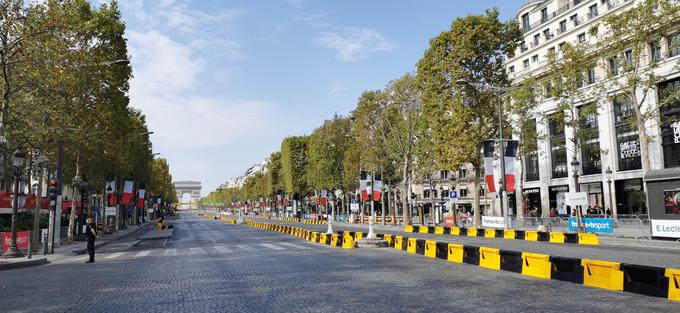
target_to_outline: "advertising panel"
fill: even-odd
[[[582,221],[584,224],[586,232],[607,233],[613,233],[613,223],[611,219],[601,218],[583,218]],[[568,226],[570,231],[577,231],[578,227],[577,218],[568,218]]]
[[[500,228],[504,228],[504,218],[502,217],[482,216],[482,226],[485,227]]]
[[[661,237],[680,238],[680,220],[651,220],[652,232],[652,236],[657,237]]]
[[[17,234],[17,247],[21,250],[27,251],[28,247],[29,235],[29,231],[18,231]],[[3,232],[2,235],[2,251],[4,254],[7,250],[10,244],[11,238],[11,233],[9,232]]]

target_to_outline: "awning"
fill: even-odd
[[[673,180],[677,179],[680,180],[680,167],[674,167],[676,168],[671,168],[655,170],[650,170],[644,178],[646,182],[654,181],[669,180]]]

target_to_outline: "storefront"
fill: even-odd
[[[652,232],[652,236],[657,237],[680,238],[680,167],[650,171],[645,178],[648,192],[649,210]]]
[[[603,195],[602,190],[602,182],[597,182],[593,183],[580,184],[580,191],[588,194],[589,203],[589,207],[595,209],[604,209]]]
[[[523,190],[524,194],[524,199],[525,203],[524,208],[524,216],[529,216],[529,211],[535,211],[537,216],[541,216],[542,212],[541,203],[541,197],[540,188],[528,188]]]
[[[559,215],[564,215],[570,214],[569,213],[566,207],[565,200],[566,195],[569,191],[569,185],[561,185],[559,186],[553,186],[549,187],[549,199],[550,209],[556,209]]]
[[[617,204],[617,214],[647,214],[648,212],[646,204],[646,196],[643,187],[642,178],[637,178],[635,179],[619,180],[615,181],[616,196]]]

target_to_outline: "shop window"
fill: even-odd
[[[662,83],[658,85],[658,91],[659,101],[662,105],[660,109],[661,123],[661,131],[664,160],[664,166],[667,168],[676,167],[680,167],[680,77],[676,79]]]
[[[550,148],[551,150],[552,174],[552,178],[563,178],[568,176],[568,167],[566,145],[566,140],[564,130],[564,113],[558,113],[552,115],[549,119]]]
[[[615,119],[615,129],[616,127],[618,170],[621,171],[641,169],[641,154],[638,131],[633,128],[631,124],[635,116],[634,108],[632,102],[626,97],[621,96],[614,99]]]
[[[672,215],[680,215],[680,189],[675,190],[670,190],[664,191],[664,202],[665,214]]]
[[[580,128],[578,136],[581,138],[581,150],[582,170],[584,175],[599,174],[602,172],[601,167],[601,163],[600,142],[599,135],[597,107],[595,103],[590,103],[579,108]]]

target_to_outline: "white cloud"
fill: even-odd
[[[369,28],[361,27],[344,27],[331,31],[322,32],[316,39],[316,42],[325,47],[335,50],[337,58],[342,61],[349,62],[358,61],[368,57],[375,52],[386,52],[394,49],[395,45],[378,32]]]
[[[331,86],[331,94],[334,96],[338,96],[344,92],[348,90],[348,88],[344,83],[340,81],[335,81]]]

